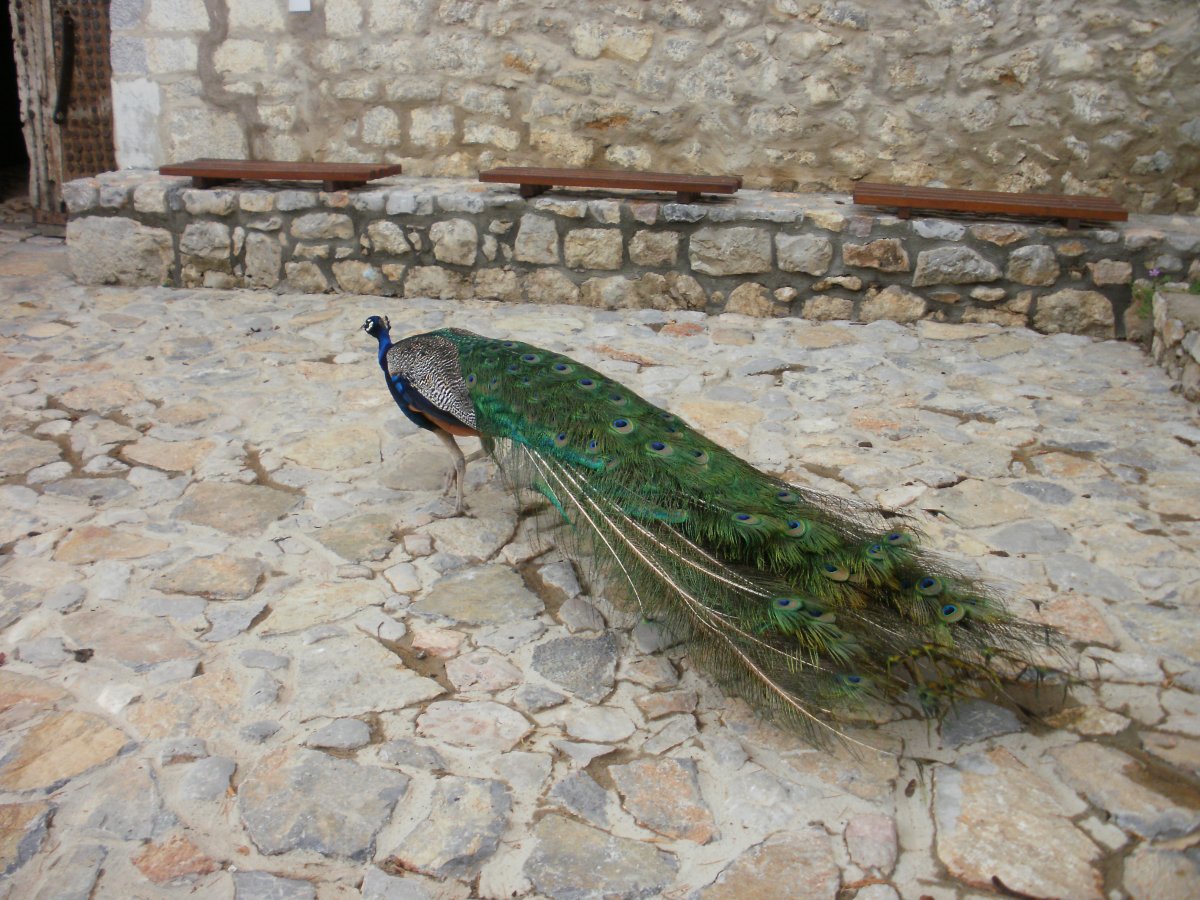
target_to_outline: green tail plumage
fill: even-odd
[[[916,533],[877,511],[794,486],[759,471],[632,391],[568,357],[514,341],[494,340],[451,328],[424,336],[456,350],[454,378],[468,395],[485,448],[519,486],[538,489],[564,518],[583,549],[626,587],[637,612],[662,623],[687,642],[690,654],[724,686],[797,725],[813,739],[837,732],[836,713],[869,698],[891,699],[913,688],[927,710],[941,710],[960,693],[1023,665],[1046,630],[1016,620],[991,591],[921,550]]]

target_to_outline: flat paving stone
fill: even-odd
[[[0,849],[5,893],[37,900],[131,896],[340,897],[348,891],[378,898],[729,896],[955,897],[1005,890],[1034,896],[1195,895],[1187,838],[1200,824],[1194,781],[1200,769],[1200,540],[1192,498],[1200,495],[1196,413],[1137,345],[996,326],[832,322],[478,301],[77,285],[64,278],[64,251],[26,238],[0,244],[0,545]],[[680,414],[769,472],[839,495],[902,508],[949,560],[982,570],[1026,616],[1063,632],[1065,667],[1082,678],[1066,707],[1040,691],[1036,728],[988,700],[963,698],[939,728],[902,703],[846,724],[860,748],[814,747],[759,717],[701,673],[690,653],[587,566],[566,562],[567,529],[539,496],[515,497],[487,460],[468,468],[466,516],[444,518],[445,448],[403,418],[384,389],[362,318],[386,311],[401,336],[446,326],[517,338],[572,355]],[[813,216],[864,243],[885,238],[870,220],[830,208]],[[300,192],[288,202],[388,205],[387,185],[364,194]],[[548,222],[569,213],[612,225],[611,210],[570,199],[537,211]],[[433,194],[410,189],[395,205],[435,209]],[[1030,225],[1019,237],[1057,249],[1063,238]],[[693,203],[671,211],[681,222],[712,213]],[[46,349],[69,335],[72,365]],[[636,212],[643,224],[666,214],[649,201]],[[450,204],[466,209],[480,198],[459,192]],[[955,229],[937,226],[929,240],[954,240]]]
[[[617,640],[610,631],[596,637],[567,637],[551,639],[534,647],[532,667],[546,679],[588,701],[598,702],[608,695],[614,684],[617,659]]]
[[[698,893],[701,900],[736,900],[745,896],[772,900],[799,897],[833,900],[837,896],[841,881],[829,836],[820,828],[806,826],[777,834],[745,852],[726,867],[712,884]]]
[[[934,811],[937,825],[937,856],[956,878],[985,889],[993,887],[993,878],[999,878],[1009,890],[1036,896],[1103,897],[1101,874],[1092,866],[1101,854],[1093,842],[1069,820],[1073,812],[1057,801],[1053,787],[1003,749],[965,757],[952,766],[940,768],[935,777]]]
[[[405,869],[440,878],[473,878],[497,849],[501,835],[507,825],[512,803],[506,786],[497,780],[447,776],[439,780],[434,788],[429,815],[390,854]]]
[[[305,849],[325,856],[361,860],[371,857],[376,835],[387,821],[395,805],[408,789],[409,777],[394,771],[333,758],[318,751],[284,748],[269,754],[247,774],[238,791],[238,806],[249,835],[261,852],[270,855]]]
[[[95,715],[70,710],[53,714],[30,728],[0,761],[0,789],[8,791],[27,791],[35,789],[50,789],[113,758],[129,741],[128,736]]]
[[[533,834],[537,842],[524,867],[524,872],[538,892],[552,898],[579,898],[583,900],[599,900],[609,896],[646,897],[655,895],[673,880],[679,865],[674,855],[646,843],[615,836],[557,814],[544,816],[534,827]]]
[[[542,601],[527,588],[518,574],[507,566],[488,565],[444,576],[435,582],[424,595],[413,603],[410,609],[413,614],[445,618],[459,623],[472,625],[501,624],[535,617],[544,607]]]
[[[265,486],[234,484],[219,482],[200,482],[187,489],[175,513],[176,518],[237,535],[259,533],[271,523],[283,516],[297,504],[298,498],[291,494]]]

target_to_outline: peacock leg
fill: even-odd
[[[451,486],[456,487],[456,503],[454,515],[459,516],[464,513],[464,484],[466,465],[467,461],[452,435],[439,429],[433,431],[446,447],[452,458],[452,466],[447,473],[444,493],[449,493]]]

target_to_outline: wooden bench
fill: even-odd
[[[1129,217],[1126,210],[1108,198],[1076,195],[1035,194],[934,188],[863,182],[854,187],[853,198],[855,204],[895,209],[899,218],[908,219],[913,210],[934,212],[943,211],[989,215],[1002,215],[1066,220],[1069,227],[1076,227],[1080,221],[1125,221]]]
[[[679,202],[694,202],[703,194],[733,194],[742,187],[742,179],[738,176],[712,176],[597,169],[514,167],[499,167],[479,173],[479,180],[483,182],[518,184],[522,198],[532,198],[556,186],[673,192]]]
[[[401,165],[341,163],[314,163],[202,158],[160,167],[159,174],[192,177],[195,188],[208,188],[243,179],[256,180],[320,181],[325,191],[341,190],[362,185],[371,180],[401,173]]]

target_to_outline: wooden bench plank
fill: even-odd
[[[564,186],[673,192],[681,202],[691,202],[704,193],[733,194],[742,187],[742,179],[738,176],[715,176],[618,170],[526,167],[500,167],[480,172],[479,180],[483,182],[519,184],[521,197],[534,197],[556,186]]]
[[[1088,220],[1109,221],[1126,221],[1129,212],[1109,198],[1080,195],[1039,194],[935,188],[864,182],[857,185],[853,193],[854,204],[896,209],[900,218],[908,218],[912,210],[941,211],[1064,219],[1070,224]]]
[[[368,181],[401,173],[401,166],[388,164],[288,162],[280,161],[200,158],[180,163],[166,165],[159,168],[160,175],[192,176],[194,187],[206,188],[243,179],[260,180],[321,181],[326,192],[364,185]]]

